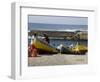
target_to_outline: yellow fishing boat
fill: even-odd
[[[85,54],[88,50],[86,46],[84,45],[82,45],[77,42],[77,45],[76,43],[75,47],[72,48],[72,52],[75,54]]]
[[[49,54],[54,53],[58,53],[58,50],[52,46],[45,42],[37,38],[34,38],[33,43],[36,48],[37,48],[39,53],[48,53]]]

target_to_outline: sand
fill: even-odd
[[[87,64],[88,62],[88,55],[87,54],[85,55],[75,55],[69,54],[71,55],[67,54],[54,54],[52,55],[40,55],[37,57],[29,57],[28,60],[28,66],[44,66],[57,65],[68,65],[81,64]]]

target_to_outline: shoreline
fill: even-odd
[[[28,57],[28,65],[29,67],[34,66],[46,66],[59,65],[70,65],[83,64],[87,64],[88,62],[88,54],[82,55],[66,54],[55,54],[51,55],[43,54],[45,55],[40,55],[37,57]]]

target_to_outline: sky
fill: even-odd
[[[78,17],[64,16],[59,16],[61,17],[57,16],[36,16],[32,15],[34,16],[31,15],[29,16],[28,17],[28,22],[31,23],[40,23],[53,24],[65,24],[78,25],[87,25],[88,21],[87,23],[87,17]]]
[[[64,16],[43,16],[33,15],[29,15],[28,18],[28,29],[31,30],[40,30],[38,29],[42,30],[46,30],[44,29],[49,30],[76,30],[74,29],[79,30],[87,30],[88,20],[88,18],[86,17],[78,17]]]

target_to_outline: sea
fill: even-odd
[[[28,30],[44,30],[55,31],[53,30],[57,31],[61,31],[64,30],[62,31],[69,30],[87,30],[88,29],[88,25],[74,25],[60,24],[48,24],[34,23],[28,23]]]

